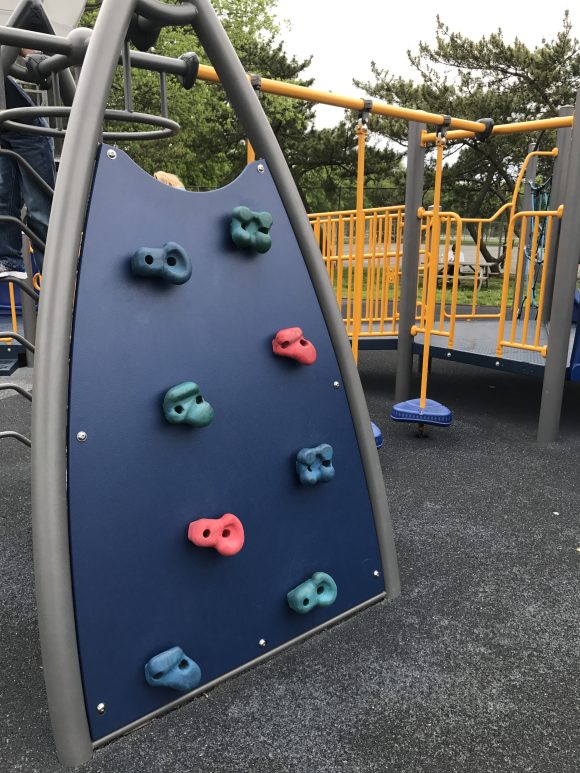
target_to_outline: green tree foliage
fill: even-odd
[[[371,95],[395,104],[476,120],[481,117],[492,117],[496,124],[536,119],[555,116],[560,106],[574,104],[576,91],[580,85],[580,49],[566,12],[561,29],[552,41],[543,40],[540,46],[532,49],[516,38],[511,44],[504,40],[501,30],[475,41],[451,30],[438,18],[434,45],[422,42],[415,54],[407,52],[418,77],[416,82],[396,76],[372,63],[373,80],[367,83],[356,82]],[[516,177],[531,141],[540,149],[550,149],[555,144],[555,132],[497,136],[483,143],[470,139],[455,141],[446,154],[443,189],[443,206],[467,216],[490,215],[511,198]],[[374,131],[396,145],[406,146],[407,124],[396,120],[374,119],[372,125]],[[551,174],[548,164],[540,164],[540,172],[545,176]]]
[[[168,75],[167,86],[170,118],[178,122],[182,129],[176,137],[157,142],[130,142],[121,145],[147,172],[163,169],[178,174],[190,189],[215,188],[228,182],[242,170],[246,156],[245,136],[220,86],[198,81],[191,91],[186,91],[174,77]],[[301,61],[287,55],[278,39],[279,30],[274,14],[275,0],[215,0],[214,5],[246,71],[303,85],[311,84],[300,76],[310,60]],[[307,103],[261,94],[262,103],[278,139],[292,167],[302,162],[304,136],[313,126],[313,107]],[[193,31],[186,28],[167,28],[162,31],[155,47],[155,54],[176,58],[187,51],[196,51],[202,63],[209,63]],[[160,111],[158,74],[133,69],[134,110],[158,115]],[[117,71],[109,106],[119,109],[124,104],[122,74]],[[86,12],[81,24],[93,27],[97,10]]]

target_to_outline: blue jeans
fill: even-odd
[[[51,204],[51,199],[45,192],[41,191],[29,173],[15,159],[0,155],[0,215],[9,215],[20,219],[23,203],[27,208],[27,225],[42,241],[46,241]],[[54,147],[52,138],[43,136],[10,131],[0,133],[0,146],[18,153],[53,188],[55,181]],[[22,270],[22,238],[20,228],[14,223],[0,221],[0,261],[6,264],[10,269]],[[33,244],[35,257],[38,267],[42,271],[43,252]],[[32,122],[36,125],[47,125],[43,119],[37,118]]]

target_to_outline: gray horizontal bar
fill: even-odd
[[[25,445],[29,448],[31,448],[31,443],[30,439],[19,433],[15,431],[4,431],[0,433],[0,440],[10,438],[17,440]]]
[[[8,338],[13,339],[17,341],[33,353],[35,352],[35,346],[29,341],[20,334],[16,332],[12,331],[4,331],[0,330],[0,338]]]
[[[148,20],[158,22],[165,26],[181,26],[192,24],[197,14],[197,10],[194,6],[187,2],[177,6],[167,4],[158,0],[137,0],[136,9],[139,14]]]
[[[37,302],[39,298],[39,294],[34,290],[27,284],[26,280],[17,277],[7,276],[2,276],[0,279],[0,283],[9,283],[17,285],[19,289],[25,293],[31,298]],[[0,222],[2,222],[2,217],[0,217]]]
[[[53,193],[53,189],[23,157],[16,152],[5,148],[0,148],[0,154],[15,159],[19,165],[26,169],[39,187],[50,196],[52,197]]]
[[[11,390],[15,391],[26,399],[32,402],[32,397],[31,393],[26,390],[18,384],[14,383],[0,383],[0,391]]]
[[[58,36],[10,27],[0,26],[0,44],[12,46],[19,48],[29,48],[50,53],[69,55],[73,52],[73,44],[68,38],[58,37]]]

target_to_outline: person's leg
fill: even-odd
[[[53,188],[55,183],[55,171],[53,145],[52,139],[44,136],[25,134],[12,134],[11,139],[12,149],[24,158],[43,179]],[[20,166],[19,171],[19,177],[22,197],[27,208],[27,223],[33,232],[45,243],[46,240],[52,200],[50,196],[40,189],[38,185],[27,170]],[[43,251],[33,243],[35,257],[40,269],[42,269]]]
[[[22,199],[20,185],[20,176],[14,160],[6,156],[0,155],[0,215],[20,218],[22,205]],[[0,221],[0,273],[15,271],[19,272],[23,271],[23,264],[21,256],[22,242],[21,230],[16,223]]]

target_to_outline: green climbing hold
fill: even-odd
[[[255,212],[244,206],[238,206],[233,210],[231,224],[231,236],[235,245],[241,249],[254,251],[262,254],[267,252],[272,247],[272,240],[269,232],[273,223],[272,215],[267,212]]]

